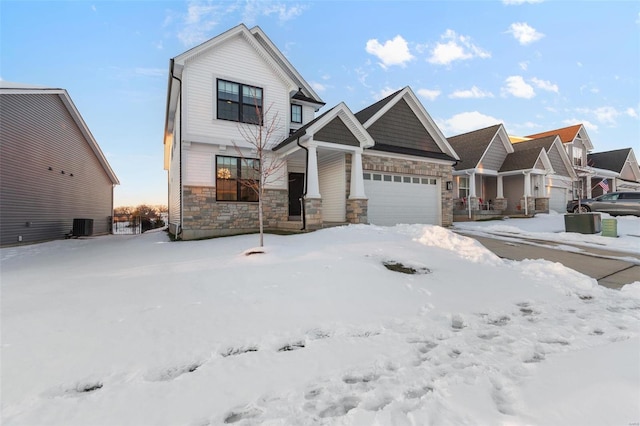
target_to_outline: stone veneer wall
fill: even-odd
[[[259,229],[258,202],[222,202],[216,201],[216,194],[215,187],[185,186],[183,192],[183,222],[182,239],[186,240],[213,236],[230,235],[248,232],[254,232]],[[276,229],[278,222],[286,221],[288,217],[288,194],[286,190],[266,190],[263,201],[264,229]]]
[[[535,198],[535,211],[537,212],[544,213],[548,213],[549,211],[549,198],[547,197],[538,197],[540,198]]]
[[[353,154],[345,154],[346,192],[346,219],[348,223],[359,224],[368,224],[368,199],[349,199],[351,182],[351,172],[352,158]]]
[[[306,230],[314,230],[322,228],[323,223],[322,216],[322,199],[318,198],[304,198],[305,210]]]
[[[452,181],[452,165],[410,160],[405,160],[367,155],[363,153],[363,170],[368,171],[415,175],[435,177],[440,179],[441,195],[441,200],[442,226],[451,226],[453,223],[453,190],[446,190],[446,181]]]

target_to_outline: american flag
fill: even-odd
[[[609,191],[609,187],[607,179],[603,179],[597,184],[605,191],[603,192],[607,192]]]

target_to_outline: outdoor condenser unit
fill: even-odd
[[[74,237],[85,236],[91,236],[93,233],[93,219],[74,218],[73,223],[73,228],[72,233]]]

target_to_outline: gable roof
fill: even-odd
[[[476,168],[494,140],[502,128],[504,129],[502,124],[497,124],[492,126],[447,138],[450,144],[460,157],[460,162],[454,166],[456,170],[464,170]],[[508,140],[508,135],[507,138],[503,143],[508,144],[506,147],[508,153],[513,151]]]
[[[543,132],[526,136],[528,138],[534,139],[547,136],[558,135],[563,143],[570,143],[577,139],[582,139],[587,149],[593,149],[593,146],[589,138],[583,125],[581,124],[574,125],[558,129]]]
[[[558,135],[552,134],[554,135],[545,136],[533,139],[525,138],[517,142],[513,142],[514,149],[516,151],[535,148],[542,148],[546,150],[547,154],[550,154],[555,143],[558,147],[557,152],[569,176],[575,178],[577,177],[569,157],[566,150],[562,148],[562,143]]]
[[[375,140],[375,145],[370,149],[375,150],[454,161],[459,160],[458,156],[409,86],[406,86],[383,99],[358,112],[355,116]]]
[[[624,167],[627,160],[632,150],[631,148],[626,148],[615,150],[588,154],[588,164],[593,167],[614,171],[620,173]]]
[[[537,164],[540,159],[544,163],[545,169],[552,172],[553,170],[545,150],[543,147],[521,147],[519,148],[516,146],[513,153],[508,154],[499,172],[504,173],[504,172],[532,170]]]
[[[334,143],[338,145],[355,146],[366,148],[373,146],[374,141],[343,101],[298,129],[288,137],[274,147],[272,151],[280,151],[289,146],[296,144],[298,139],[308,139],[318,134],[334,136],[336,131],[343,133],[347,132],[351,134],[341,140],[339,136],[337,140],[328,140],[327,142]]]
[[[113,184],[116,185],[120,184],[118,179],[88,127],[65,89],[53,88],[2,81],[0,84],[0,94],[16,94],[29,95],[40,94],[58,96],[67,110],[85,140],[96,157],[96,158]]]

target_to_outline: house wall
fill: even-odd
[[[184,90],[183,95],[185,104],[183,129],[185,141],[204,142],[231,145],[233,141],[240,146],[248,146],[240,131],[241,126],[252,126],[236,122],[217,119],[217,91],[216,82],[218,78],[263,88],[263,103],[266,123],[278,116],[280,130],[273,140],[282,140],[288,133],[290,118],[290,106],[289,89],[287,85],[241,34],[187,61],[185,65],[183,76]],[[313,117],[304,117],[307,108],[303,113],[303,119],[312,119]]]
[[[507,200],[507,204],[506,211],[517,211],[517,207],[520,203],[520,199],[521,199],[524,193],[524,175],[514,175],[510,176],[503,176],[503,195]]]
[[[405,159],[388,157],[383,157],[375,155],[367,155],[366,153],[362,155],[363,171],[373,171],[388,172],[402,174],[409,174],[434,177],[440,180],[441,198],[442,226],[451,226],[453,223],[453,191],[447,190],[444,182],[448,181],[452,181],[452,166],[449,164],[444,164],[422,160]]]
[[[257,231],[259,227],[258,212],[258,202],[216,202],[215,187],[191,186],[185,186],[183,191],[184,197],[184,211],[182,239],[187,240],[216,236],[231,235]],[[288,217],[288,196],[286,190],[265,190],[263,201],[263,217],[265,229],[276,229],[279,222],[286,221]]]
[[[16,244],[20,235],[23,243],[62,238],[72,230],[74,217],[93,219],[93,235],[110,233],[113,207],[113,184],[64,104],[58,95],[36,94],[2,94],[0,100],[0,210],[0,245]]]
[[[181,144],[180,123],[180,114],[176,114],[176,120],[174,128],[173,141],[170,153],[170,158],[168,174],[168,219],[169,231],[175,235],[178,231],[178,227],[181,223],[181,175],[180,170],[181,152],[180,148]],[[179,102],[178,107],[178,112],[181,106]]]
[[[570,176],[570,172],[567,169],[567,167],[563,160],[557,144],[554,144],[551,149],[547,152],[550,162],[554,171],[556,175],[568,177]]]
[[[344,222],[346,210],[346,190],[345,167],[345,154],[342,152],[331,152],[319,154],[318,163],[318,167],[320,191],[322,199],[322,218],[324,222]]]
[[[503,143],[497,137],[489,146],[489,148],[479,163],[477,168],[481,170],[493,170],[495,171],[500,170],[505,159],[508,154],[506,149]]]

